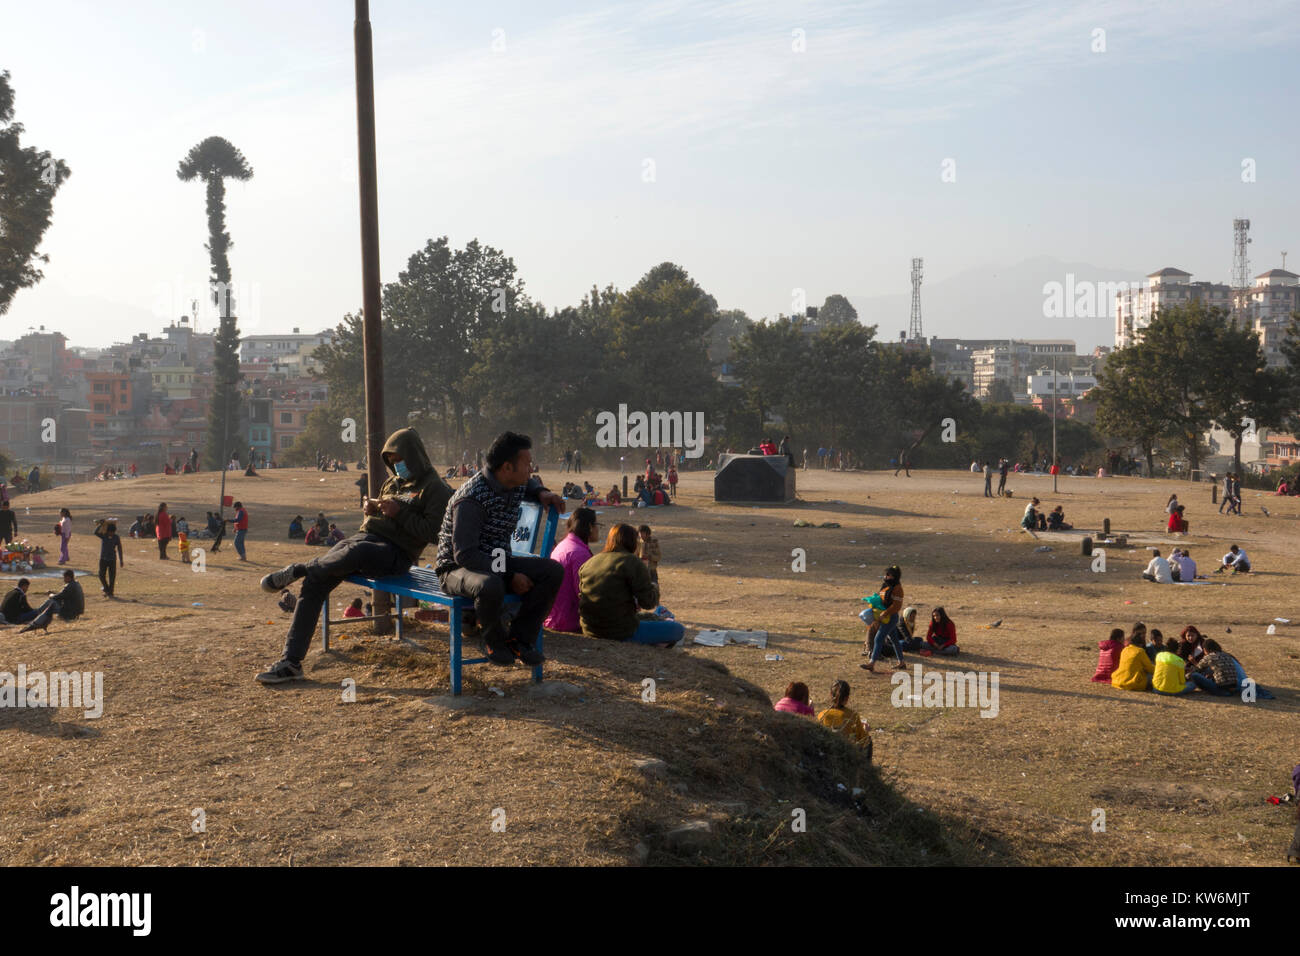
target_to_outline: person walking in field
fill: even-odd
[[[60,537],[60,557],[58,564],[65,564],[70,560],[69,547],[72,534],[72,523],[69,509],[63,507],[60,511],[60,520],[55,527],[55,531]]]
[[[235,531],[234,540],[234,546],[240,561],[247,561],[245,549],[245,539],[249,522],[248,514],[241,501],[234,502],[235,514],[234,527]]]
[[[1005,458],[1001,458],[999,462],[999,482],[997,490],[997,496],[1004,496],[1005,492],[1006,481],[1010,465],[1009,461]]]
[[[98,522],[94,533],[101,541],[98,575],[103,593],[106,597],[114,598],[116,574],[119,562],[124,567],[123,550],[120,537],[118,536],[116,522],[102,519]]]
[[[992,488],[992,468],[990,462],[985,459],[982,470],[984,477],[984,497],[993,497]]]

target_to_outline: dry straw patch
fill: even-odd
[[[664,651],[548,634],[548,682],[575,685],[573,694],[538,695],[522,670],[468,668],[464,701],[448,701],[444,629],[414,628],[415,648],[348,628],[328,655],[313,647],[304,684],[266,690],[250,679],[279,652],[288,619],[256,585],[265,571],[316,552],[283,537],[292,514],[324,511],[346,529],[355,522],[355,475],[292,470],[229,479],[253,518],[247,566],[225,544],[202,575],[158,558],[151,542],[130,542],[114,603],[87,577],[88,617],[37,636],[0,629],[1,669],[103,670],[107,702],[100,721],[70,711],[0,710],[8,772],[0,783],[0,863],[353,864],[904,863],[1266,864],[1280,862],[1293,820],[1263,799],[1284,789],[1295,755],[1300,622],[1290,558],[1300,510],[1293,499],[1247,497],[1247,518],[1215,516],[1207,485],[1067,478],[1054,498],[1047,478],[1012,478],[1013,501],[983,500],[981,477],[964,473],[800,474],[800,504],[756,509],[711,502],[711,475],[684,473],[682,507],[604,516],[653,524],[662,542],[664,600],[687,626],[767,628],[769,651],[740,647]],[[970,709],[895,709],[887,676],[861,672],[859,600],[892,562],[902,563],[909,604],[946,607],[957,622],[964,656],[924,668],[998,671],[1001,712],[991,720]],[[1089,683],[1100,637],[1137,619],[1174,634],[1187,622],[1218,638],[1278,700],[1248,705],[1236,700],[1154,698]],[[1263,573],[1189,588],[1148,586],[1136,578],[1146,556],[1112,549],[1107,574],[1093,574],[1074,540],[1031,540],[1014,530],[1028,493],[1062,505],[1075,526],[1159,534],[1162,504],[1172,489],[1189,505],[1190,547],[1204,569],[1235,539]],[[94,568],[90,520],[106,513],[129,519],[162,499],[196,525],[217,492],[206,474],[77,486],[15,501],[22,532],[45,540],[59,506],[74,512],[73,565]],[[769,709],[789,680],[807,681],[820,708],[834,678],[853,684],[852,703],[875,728],[877,768],[818,726]],[[807,550],[808,572],[791,572],[792,548]],[[358,590],[343,586],[332,598],[336,616]],[[1091,832],[1092,809],[1106,809],[1107,833]],[[794,528],[794,519],[839,522],[840,528]],[[806,811],[807,833],[791,831],[792,809]],[[192,809],[205,810],[207,832],[191,831]],[[356,681],[357,703],[342,702],[344,679]],[[645,677],[656,680],[656,702],[641,701]],[[1264,635],[1274,616],[1298,622]],[[616,476],[598,471],[590,480],[606,488]],[[492,830],[496,809],[505,811],[505,831]]]

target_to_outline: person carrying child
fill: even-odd
[[[893,640],[897,633],[899,616],[904,596],[901,580],[901,567],[894,565],[886,568],[879,591],[865,599],[871,607],[874,622],[880,625],[875,634],[869,661],[859,666],[871,673],[875,671],[874,665],[884,651],[886,642],[891,640],[896,659],[895,670],[902,670],[905,666],[899,641]]]
[[[870,733],[870,727],[866,725],[857,712],[847,706],[851,688],[846,681],[836,680],[830,690],[831,706],[817,715],[818,723],[844,736],[865,750],[866,760],[870,764],[873,754],[873,743]]]

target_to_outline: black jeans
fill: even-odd
[[[543,621],[550,611],[564,576],[563,565],[548,558],[511,556],[506,557],[506,571],[502,574],[477,572],[463,568],[452,569],[440,577],[444,593],[474,599],[475,611],[485,642],[494,649],[511,640],[527,647],[533,646]],[[509,634],[505,634],[501,622],[501,613],[510,577],[518,572],[532,581],[533,587],[521,596],[521,607],[511,624]]]
[[[378,535],[361,532],[339,542],[325,554],[302,566],[306,572],[284,649],[283,658],[299,664],[307,654],[323,607],[332,591],[350,574],[359,573],[369,577],[380,577],[405,573],[413,563],[405,551],[391,541]]]
[[[103,588],[110,597],[114,592],[117,564],[112,560],[101,560],[99,563],[99,572],[98,576]]]

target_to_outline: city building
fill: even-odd
[[[1028,401],[1029,393],[1024,389],[1029,375],[1042,367],[1045,361],[1063,371],[1069,371],[1078,360],[1075,341],[1071,340],[1044,339],[1040,340],[1003,340],[989,347],[972,350],[972,392],[977,399],[989,399],[994,383],[1000,381],[1006,384],[1017,401]]]
[[[294,328],[292,334],[249,335],[240,340],[240,366],[251,366],[277,364],[287,366],[291,375],[297,376],[310,375],[316,370],[316,364],[312,357],[317,347],[332,343],[333,332],[328,330],[307,334],[300,333],[299,328]]]
[[[1153,316],[1161,309],[1201,300],[1208,306],[1230,311],[1233,303],[1232,289],[1227,283],[1191,282],[1191,273],[1175,268],[1167,267],[1147,276],[1148,286],[1118,291],[1115,301],[1115,342],[1117,348],[1127,347],[1135,341],[1136,334],[1149,325]]]
[[[1269,368],[1287,365],[1280,348],[1293,313],[1300,312],[1300,275],[1278,268],[1259,274],[1245,299],[1246,316],[1260,339]]]

